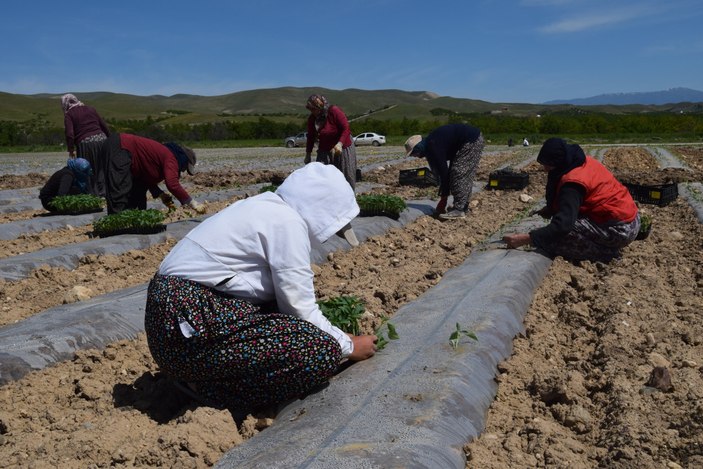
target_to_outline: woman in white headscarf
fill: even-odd
[[[145,327],[150,350],[157,364],[167,375],[188,385],[211,405],[231,409],[257,409],[300,397],[328,381],[344,359],[356,361],[370,358],[376,351],[376,335],[351,336],[331,324],[323,315],[316,301],[311,264],[311,241],[324,242],[336,233],[340,235],[359,211],[353,191],[336,168],[314,162],[290,174],[275,192],[266,192],[235,203],[203,221],[180,241],[165,258],[149,286],[146,308]]]
[[[61,104],[64,114],[64,124],[67,149],[70,157],[80,157],[86,159],[93,170],[93,175],[89,182],[88,189],[91,194],[105,197],[104,175],[105,166],[100,160],[99,155],[104,142],[110,134],[107,124],[93,107],[83,104],[74,94],[64,94],[61,99]]]

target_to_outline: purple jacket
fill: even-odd
[[[75,151],[75,146],[86,138],[99,133],[103,133],[108,137],[110,134],[107,125],[94,108],[86,105],[72,107],[64,114],[64,123],[67,148],[69,152]]]

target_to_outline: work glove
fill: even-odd
[[[311,162],[311,153],[307,152],[306,152],[304,160],[304,164],[306,165]]]
[[[342,149],[343,147],[341,142],[337,142],[337,144],[333,147],[332,152],[333,155],[336,156],[341,154],[342,153]]]
[[[204,205],[200,203],[193,199],[189,204],[191,208],[195,210],[198,214],[203,214],[207,211]]]
[[[173,201],[173,197],[168,193],[166,192],[162,192],[159,196],[159,198],[166,207],[170,209],[174,209],[175,205]]]
[[[435,209],[435,213],[437,214],[441,214],[446,213],[446,208],[447,204],[448,196],[442,196],[439,201]]]

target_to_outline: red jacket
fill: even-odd
[[[191,198],[187,191],[180,185],[180,175],[177,158],[168,148],[155,140],[130,134],[120,133],[121,148],[131,152],[131,172],[133,177],[143,182],[154,196],[163,192],[157,185],[163,180],[168,191],[184,205],[190,202]]]
[[[306,152],[311,153],[316,139],[319,139],[318,151],[329,152],[337,143],[341,141],[344,148],[351,146],[352,142],[350,130],[347,118],[343,112],[339,107],[333,105],[328,108],[327,117],[325,124],[318,132],[315,127],[315,116],[311,114],[308,119],[307,124],[307,129],[308,135],[307,139]]]
[[[580,184],[585,190],[585,198],[579,210],[579,214],[587,217],[600,224],[610,222],[630,222],[635,219],[638,209],[627,188],[623,185],[598,161],[588,155],[584,164],[566,173],[561,179],[557,188],[557,193],[566,182]]]

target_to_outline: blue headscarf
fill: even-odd
[[[72,171],[74,178],[73,186],[77,187],[81,193],[88,193],[88,183],[89,179],[92,175],[92,169],[89,162],[85,159],[81,158],[70,158],[67,162],[68,168]]]
[[[173,142],[163,143],[173,154],[176,158],[178,162],[179,172],[183,173],[182,172],[187,170],[189,161],[187,156],[184,150],[181,146]]]

